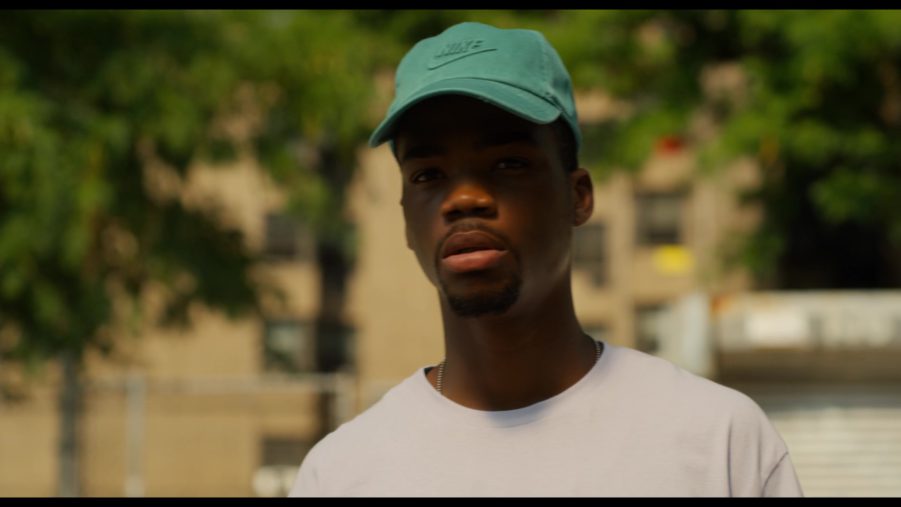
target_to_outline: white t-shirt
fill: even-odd
[[[601,358],[583,378],[558,395],[523,408],[504,411],[483,411],[467,408],[440,395],[427,380],[424,367],[385,394],[376,404],[317,443],[304,460],[289,496],[799,496],[803,495],[784,442],[758,405],[746,395],[690,373],[662,359],[635,350],[606,344]]]

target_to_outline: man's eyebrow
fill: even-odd
[[[444,149],[438,145],[429,143],[421,143],[419,144],[412,144],[412,146],[404,151],[401,155],[399,160],[401,164],[412,158],[426,158],[444,153]]]

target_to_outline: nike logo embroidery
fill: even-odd
[[[487,48],[482,45],[484,41],[477,39],[466,40],[448,43],[438,52],[433,56],[427,67],[431,70],[466,57],[485,52],[497,50],[494,48]]]

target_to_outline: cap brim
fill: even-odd
[[[544,99],[524,90],[501,82],[472,78],[455,78],[432,83],[406,99],[403,103],[394,107],[372,134],[369,140],[370,147],[376,147],[393,137],[393,132],[397,122],[403,114],[413,106],[424,100],[435,96],[452,94],[469,96],[483,100],[513,114],[538,124],[551,123],[560,116],[561,112],[556,106]]]

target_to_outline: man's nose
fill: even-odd
[[[487,218],[496,216],[497,212],[496,200],[490,191],[478,182],[471,180],[466,180],[455,186],[450,192],[442,205],[442,214],[448,222],[462,218],[472,216]]]

